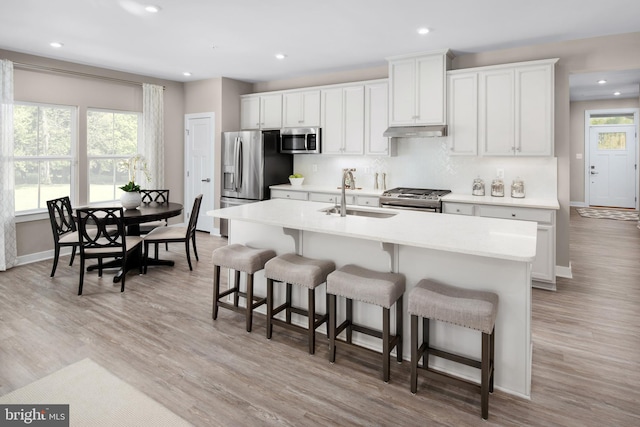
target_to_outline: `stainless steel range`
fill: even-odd
[[[398,187],[385,191],[380,198],[380,206],[386,208],[404,209],[421,211],[438,212],[442,212],[442,204],[441,197],[452,192],[449,190],[440,190],[413,188]]]

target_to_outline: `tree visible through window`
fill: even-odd
[[[125,185],[128,181],[128,170],[122,167],[122,162],[138,153],[138,144],[140,132],[140,114],[133,112],[120,112],[101,110],[88,110],[87,115],[87,144],[88,158],[89,202],[109,201],[119,199],[121,191],[118,187]]]
[[[77,121],[76,107],[55,105],[16,103],[14,109],[15,212],[27,212],[45,209],[47,200],[72,195],[72,186],[75,181],[74,168]]]

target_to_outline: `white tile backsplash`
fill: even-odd
[[[508,194],[511,183],[517,177],[523,178],[527,196],[545,198],[557,198],[557,159],[553,157],[489,157],[449,156],[445,138],[435,138],[413,139],[407,138],[391,142],[397,145],[397,156],[391,157],[312,155],[308,154],[294,155],[294,171],[305,175],[305,184],[335,186],[339,186],[342,168],[356,168],[355,176],[357,186],[369,189],[374,187],[375,172],[387,174],[387,188],[403,186],[425,188],[448,189],[460,194],[470,194],[473,180],[478,176],[484,180],[487,194],[498,169],[504,169],[505,194]]]

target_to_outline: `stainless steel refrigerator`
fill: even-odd
[[[220,204],[221,208],[235,206],[265,200],[270,198],[269,186],[288,182],[288,177],[293,173],[293,156],[289,154],[281,154],[279,150],[280,132],[276,130],[272,131],[250,131],[228,132],[224,133],[222,148],[222,186]],[[220,234],[228,237],[228,222],[224,219],[220,219]]]

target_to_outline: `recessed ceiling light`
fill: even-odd
[[[276,58],[280,60],[286,59],[287,55],[280,53],[279,53],[275,55]]]
[[[192,75],[192,73],[190,72],[183,72],[183,75],[188,77]]]
[[[606,84],[607,82],[607,80],[601,79],[600,81],[599,79],[597,83],[603,85],[601,84]]]
[[[56,48],[61,48],[63,45],[63,43],[57,42],[52,42],[51,41],[50,46]]]
[[[162,9],[158,6],[154,5],[149,5],[145,7],[145,10],[150,13],[157,13]]]
[[[431,31],[428,28],[424,27],[422,28],[420,28],[417,30],[418,34],[423,35],[427,34]]]
[[[615,96],[620,96],[621,94],[621,92],[617,91],[612,94]]]

